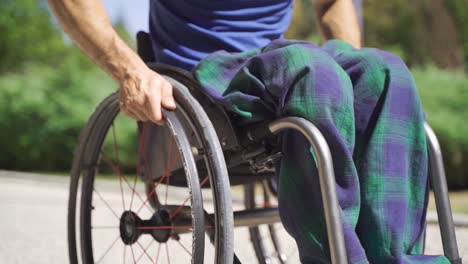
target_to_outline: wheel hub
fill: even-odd
[[[143,220],[135,213],[131,211],[125,211],[122,215],[120,219],[120,235],[123,242],[127,245],[131,245],[135,243],[142,234],[150,234],[154,239],[160,243],[164,243],[170,238],[171,234],[171,226],[170,215],[168,211],[164,209],[158,209],[152,216],[149,220]]]

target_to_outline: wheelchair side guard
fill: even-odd
[[[331,153],[325,139],[320,131],[310,122],[302,118],[296,117],[286,117],[272,122],[267,126],[272,134],[277,134],[286,129],[293,129],[303,134],[310,143],[317,158],[317,164],[322,198],[324,206],[325,217],[330,250],[331,259],[332,263],[347,264],[347,258],[344,238],[338,200],[336,191],[333,165]]]
[[[228,114],[222,106],[215,104],[211,97],[203,91],[199,84],[192,76],[192,75],[185,71],[172,66],[155,63],[147,63],[148,67],[160,74],[165,75],[181,83],[183,86],[187,87],[190,93],[201,105],[213,124],[216,124],[215,129],[223,150],[238,148],[240,144],[234,127]]]
[[[429,159],[429,175],[431,184],[434,194],[435,201],[443,247],[445,256],[448,257],[451,262],[455,264],[461,264],[462,260],[459,255],[451,207],[449,198],[447,185],[441,150],[439,143],[435,134],[431,127],[426,122],[424,125],[427,140]]]

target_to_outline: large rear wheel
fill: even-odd
[[[168,263],[203,263],[203,260],[218,263],[233,263],[233,220],[229,181],[222,151],[215,130],[200,104],[193,98],[185,85],[190,85],[192,80],[168,69],[151,66],[163,74],[167,75],[174,87],[174,94],[177,104],[177,111],[166,113],[168,134],[166,141],[172,142],[172,150],[159,154],[167,161],[166,168],[155,174],[150,182],[137,176],[145,169],[144,154],[141,147],[146,143],[137,140],[144,138],[145,128],[138,126],[128,118],[120,125],[118,94],[114,94],[102,102],[90,119],[80,135],[80,142],[75,152],[71,176],[68,216],[68,234],[70,263],[117,263],[115,256],[130,263],[154,262],[157,258],[166,258]],[[200,189],[204,185],[211,187],[213,208],[209,217],[203,206]],[[204,254],[204,232],[208,233],[214,246]],[[197,165],[203,164],[203,175],[197,175]],[[130,157],[123,155],[130,150],[136,154]],[[112,252],[120,245],[120,253]],[[171,254],[171,249],[175,249],[178,254]],[[185,258],[171,260],[172,256]],[[114,237],[110,235],[113,229]]]
[[[122,116],[106,116],[97,121],[101,126],[95,128],[89,136],[90,144],[86,154],[89,164],[95,165],[83,169],[83,178],[79,221],[80,225],[81,257],[84,263],[153,263],[163,260],[167,262],[203,263],[204,255],[204,213],[200,188],[209,178],[199,179],[190,144],[186,134],[180,123],[173,113],[166,113],[166,129],[170,132],[168,137],[159,139],[169,143],[169,151],[165,153],[157,153],[156,157],[166,156],[166,168],[151,175],[150,183],[141,181],[140,176],[141,166],[148,166],[152,161],[144,155],[146,126],[141,124],[138,128],[135,123]],[[177,162],[183,164],[186,186],[179,188],[170,186],[173,167]],[[134,148],[135,153],[134,157],[124,157],[118,154],[129,153],[128,148]],[[139,143],[134,137],[126,138],[133,129],[138,132]],[[158,206],[150,206],[151,199],[159,201]],[[138,142],[138,146],[133,146],[132,141]],[[119,136],[119,132],[126,136]],[[114,94],[115,100],[119,99]],[[151,190],[147,191],[149,185]]]

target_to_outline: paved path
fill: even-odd
[[[68,263],[68,257],[66,227],[66,213],[68,194],[68,177],[38,175],[0,171],[0,257],[1,263],[38,263]],[[236,231],[236,246],[238,254],[242,256],[243,263],[256,263],[249,241],[246,230]],[[441,254],[440,236],[436,225],[429,225],[427,250],[428,254]],[[464,259],[468,261],[468,228],[459,228],[457,234],[461,253]],[[176,259],[170,263],[183,263],[186,261],[179,261],[177,256],[171,256]],[[106,259],[101,263],[116,263],[112,260]],[[186,254],[179,248],[176,255]],[[144,253],[140,250],[135,253],[136,257]],[[288,240],[287,235],[283,235],[283,240]],[[165,258],[159,263],[167,263]],[[112,242],[114,234],[109,235]],[[117,195],[116,204],[120,202]],[[122,259],[121,252],[117,258]],[[130,256],[129,250],[126,257]],[[152,254],[154,258],[155,251]]]

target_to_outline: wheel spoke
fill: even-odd
[[[175,210],[174,211],[170,217],[170,221],[174,219],[175,217],[185,205],[190,198],[191,196],[190,194],[179,207]],[[208,178],[208,176],[206,176],[202,181],[200,184],[200,187],[204,187],[202,186],[207,182]]]
[[[97,194],[100,199],[113,214],[120,222],[120,219],[118,215],[117,214],[107,202],[95,188],[93,188],[93,191]]]
[[[120,235],[116,237],[116,238],[111,244],[105,251],[102,255],[98,260],[96,263],[96,264],[101,262],[108,253],[113,247],[119,239],[120,237]]]
[[[182,244],[183,243],[179,241],[181,240],[176,240],[179,245],[191,256],[192,256],[191,252]]]
[[[159,258],[161,245],[162,244],[158,243],[156,255],[154,264],[157,264]]]
[[[180,155],[177,155],[178,159],[174,159],[174,160],[166,170],[162,176],[160,177],[158,182],[154,186],[152,191],[148,194],[146,199],[142,205],[137,211],[137,215],[144,205],[146,205],[149,200],[155,194],[156,190],[156,189],[163,180],[167,177],[168,177],[170,171],[178,160],[180,159]]]
[[[143,154],[143,159],[146,170],[147,174],[148,172],[149,179],[152,185],[152,190],[151,194],[147,195],[147,199],[142,203],[146,204],[146,202],[150,199],[153,192],[156,188],[154,181],[154,178],[152,174],[153,173],[150,167],[149,166],[149,162],[146,153],[146,151],[144,151],[145,147],[145,144],[141,144],[140,149]],[[141,129],[138,129],[138,133],[140,138],[146,137],[146,128],[147,124],[146,123],[143,125],[144,127],[143,135],[144,134],[143,136],[140,130]],[[142,210],[141,209],[141,207],[140,207],[138,211]]]
[[[119,155],[117,144],[117,140],[115,128],[115,124],[113,122],[112,124],[113,138],[114,152],[117,165],[118,173],[119,176],[121,175],[121,168],[120,164]],[[122,177],[119,177],[120,190],[121,190],[122,207],[124,211],[126,207],[125,205],[124,194],[123,190]]]
[[[155,240],[153,239],[152,238],[145,248],[145,253],[149,248],[152,244],[153,244]],[[143,257],[144,253],[143,252],[138,256],[137,261],[137,262]]]
[[[173,157],[172,156],[172,147],[174,139],[174,137],[172,134],[171,139],[169,144],[168,157],[168,158],[166,166],[166,172],[168,168],[168,166],[171,164],[170,159],[172,162]],[[165,206],[167,206],[168,192],[169,183],[170,173],[166,178],[166,182],[165,199]],[[179,158],[180,160],[180,157]]]
[[[147,130],[147,124],[143,122],[143,132],[141,133],[140,129],[137,129],[139,134],[140,143],[139,148],[137,152],[137,160],[136,173],[134,176],[133,188],[131,189],[133,190],[131,199],[130,204],[129,210],[131,210],[133,203],[137,178],[141,171],[140,172],[141,160],[142,156],[145,155],[144,147],[145,145],[145,141]]]
[[[170,259],[169,254],[168,243],[165,243],[166,252],[167,258],[167,263],[170,264]]]
[[[127,245],[124,244],[123,259],[123,264],[127,263],[126,262],[126,251]]]
[[[172,221],[175,217],[183,208],[187,202],[190,198],[190,196],[188,196],[184,201],[171,215],[169,221]]]
[[[131,185],[126,176],[120,173],[117,169],[117,168],[109,158],[104,152],[101,152],[102,157],[105,162],[113,169],[115,173],[119,175],[125,182],[132,193],[136,193],[135,194],[139,199],[143,204],[143,199],[137,191],[133,189]],[[151,208],[147,206],[148,210],[152,213],[152,209]]]
[[[137,241],[136,242],[138,245],[143,251],[145,255],[149,258],[150,262],[153,262],[153,260],[149,255],[144,247]]]
[[[134,190],[133,191],[138,198],[142,204],[142,205],[139,211],[138,212],[142,209],[142,207],[146,205],[146,207],[150,212],[151,213],[153,212],[152,208],[145,204],[144,200],[141,196],[137,191],[133,189]],[[129,188],[131,188],[132,190],[132,188],[129,181],[128,180],[124,175],[123,178],[127,184]]]
[[[130,203],[129,208],[130,212],[133,204],[133,200],[136,192],[135,189],[136,185],[137,177],[135,174],[134,178],[133,187],[131,188],[132,190],[132,194]]]
[[[135,264],[137,263],[135,258],[134,249],[133,251],[133,246],[130,246],[133,259],[134,263]]]
[[[152,197],[155,194],[157,186],[164,180],[165,176],[164,174],[163,177],[162,175],[157,183],[158,184],[154,184],[153,187],[152,191],[148,194],[146,199],[145,199],[140,207],[137,211],[137,215],[141,210],[147,203]]]
[[[167,162],[166,166],[166,170],[159,179],[156,185],[152,179],[153,184],[152,191],[147,196],[147,197],[140,208],[137,210],[137,214],[138,214],[144,205],[151,199],[154,194],[155,196],[156,189],[163,180],[167,177],[168,177],[168,167],[171,159],[172,145],[174,139],[172,135],[169,145],[169,153]],[[166,197],[167,195],[167,189],[166,191]],[[167,201],[166,199],[166,203],[167,205]]]
[[[169,182],[170,176],[168,176],[167,178],[166,176],[166,181],[165,186],[166,184],[165,193],[165,201],[164,206],[167,207],[168,193],[169,186]]]

